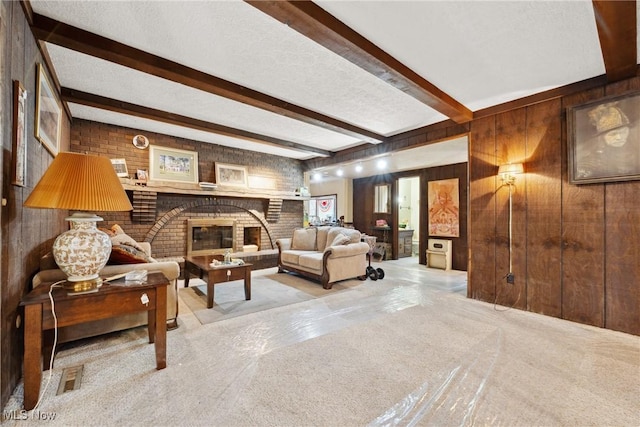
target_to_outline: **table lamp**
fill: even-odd
[[[67,275],[67,281],[64,286],[69,293],[83,293],[97,291],[101,283],[99,273],[109,259],[111,248],[110,236],[97,229],[96,222],[104,219],[88,211],[106,212],[111,211],[129,211],[133,209],[109,158],[61,151],[56,157],[24,203],[25,207],[62,209],[81,212],[76,212],[66,219],[71,225],[70,229],[57,237],[54,243],[52,251],[55,260],[60,269]]]

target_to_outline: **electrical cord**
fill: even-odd
[[[497,304],[498,298],[498,294],[496,294],[496,296],[494,300],[494,311],[501,312],[503,312],[511,310],[519,301],[522,293],[521,289],[520,289],[516,300],[511,306],[504,309],[497,309],[498,303]],[[508,277],[505,274],[504,278]]]
[[[52,294],[53,289],[59,286],[67,280],[60,280],[60,281],[53,283],[50,288],[48,294],[50,300],[51,306],[52,316],[54,320],[54,339],[52,348],[51,353],[49,367],[49,373],[47,381],[44,388],[41,393],[36,404],[32,410],[35,411],[39,406],[50,384],[52,378],[53,372],[53,365],[58,336],[57,317],[55,311],[55,305],[54,300]]]
[[[65,279],[53,283],[50,287],[48,294],[51,305],[51,310],[54,323],[54,339],[51,352],[49,367],[49,373],[46,384],[41,392],[37,402],[32,411],[37,410],[51,382],[53,374],[53,366],[58,337],[57,316],[55,312],[55,304],[52,293],[53,289],[62,285],[67,280]],[[126,272],[122,274],[117,274],[102,280],[103,283],[118,279],[125,276]]]
[[[508,229],[508,235],[509,253],[508,257],[509,265],[509,272],[501,278],[508,280],[509,276],[513,276],[513,266],[512,245],[513,237],[512,224],[513,204],[512,200],[513,198],[512,189],[513,186],[515,190],[515,184],[511,183],[506,183],[502,186],[507,185],[509,190],[509,206]],[[508,311],[514,307],[519,302],[523,289],[519,288],[518,296],[516,300],[512,305],[512,306],[505,309],[497,309],[498,294],[496,292],[496,296],[494,300],[494,310],[500,312]],[[510,279],[513,280],[513,277]]]

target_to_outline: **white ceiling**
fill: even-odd
[[[445,120],[447,117],[243,1],[72,1],[30,0],[34,12],[226,80],[387,137]],[[606,73],[591,1],[320,1],[315,3],[472,111],[474,111]],[[45,43],[61,86],[97,95],[334,152],[367,143],[357,137],[316,126],[52,44]],[[303,160],[317,157],[318,153],[231,137],[82,105],[68,103],[74,117]],[[392,156],[399,168],[420,161],[443,164],[466,161],[466,137],[464,144],[458,140]]]

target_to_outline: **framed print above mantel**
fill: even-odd
[[[62,110],[53,87],[48,78],[45,70],[42,64],[37,64],[37,81],[35,129],[35,136],[51,154],[55,157],[59,150],[60,135]]]
[[[198,184],[198,152],[192,151],[149,145],[149,173],[148,180],[167,181]]]
[[[241,166],[219,163],[215,162],[215,168],[216,184],[221,185],[247,187],[248,183],[247,167]]]
[[[129,177],[128,170],[126,163],[126,159],[122,158],[118,158],[120,159],[111,159],[111,162],[118,177]]]
[[[627,94],[604,98],[597,101],[567,108],[567,137],[569,182],[573,184],[586,184],[640,179],[640,91]]]

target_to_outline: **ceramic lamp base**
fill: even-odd
[[[77,213],[66,219],[71,222],[71,229],[61,234],[54,243],[52,251],[56,262],[61,270],[67,275],[67,283],[63,286],[73,292],[85,292],[97,289],[102,282],[98,275],[108,260],[111,250],[111,242],[109,236],[97,229],[96,222],[103,219],[92,214]]]

